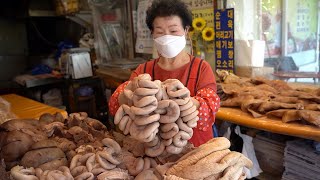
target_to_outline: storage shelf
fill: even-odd
[[[75,15],[68,15],[65,17],[79,24],[84,27],[89,28],[93,27],[92,26],[92,15],[91,11],[81,11],[78,13],[73,14]]]
[[[55,17],[57,16],[55,12],[56,11],[44,10],[35,10],[29,9],[29,11],[28,12],[30,17]]]
[[[80,12],[68,15],[62,16],[57,15],[55,11],[49,10],[37,10],[29,9],[29,13],[28,11],[30,17],[65,17],[70,20],[77,23],[86,28],[92,28],[92,15],[91,11],[80,11]]]

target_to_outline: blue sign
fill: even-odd
[[[234,73],[234,10],[235,9],[231,8],[229,9],[219,10],[215,10],[214,18],[215,38],[215,53],[216,65],[216,69],[222,70],[226,70],[232,73]]]

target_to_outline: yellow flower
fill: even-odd
[[[206,41],[212,41],[214,38],[214,34],[215,36],[213,28],[209,27],[207,27],[203,29],[202,34],[202,38]]]
[[[196,30],[201,31],[206,25],[206,21],[202,18],[195,18],[192,23],[193,28]]]

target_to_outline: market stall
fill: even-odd
[[[265,172],[265,164],[270,165],[270,172],[277,170],[276,174],[286,180],[299,179],[311,179],[318,174],[319,155],[313,149],[317,141],[320,150],[320,87],[306,88],[299,85],[292,87],[287,81],[309,81],[313,86],[320,82],[319,65],[319,12],[318,0],[301,1],[297,0],[262,1],[246,0],[228,1],[214,0],[210,1],[188,0],[172,0],[157,11],[153,0],[99,0],[65,0],[20,2],[15,0],[2,6],[3,16],[0,23],[3,44],[0,55],[3,59],[1,82],[6,94],[17,92],[14,86],[9,88],[7,81],[14,79],[29,92],[38,96],[58,86],[63,97],[63,103],[55,107],[65,106],[67,110],[58,109],[16,94],[0,95],[7,103],[0,104],[0,158],[0,179],[31,180],[123,179],[186,180],[243,179],[257,177],[261,169]],[[223,130],[216,124],[217,129],[211,130],[212,123],[221,121],[233,124],[228,129],[243,140],[235,144],[232,138],[212,137]],[[305,141],[287,143],[288,139]],[[104,126],[112,120],[112,128]],[[185,8],[192,11],[180,14]],[[224,71],[216,77],[216,71]],[[258,75],[270,78],[254,78]],[[270,138],[266,135],[286,138]],[[270,80],[276,78],[286,81]],[[197,145],[193,140],[199,140]]]

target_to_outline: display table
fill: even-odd
[[[315,126],[309,125],[305,125],[297,123],[282,123],[281,119],[275,118],[270,118],[264,117],[258,118],[254,118],[249,114],[244,112],[239,109],[235,108],[229,108],[221,107],[217,113],[216,116],[217,119],[230,122],[236,124],[257,129],[275,133],[298,137],[320,141],[320,129]]]
[[[31,88],[36,87],[53,84],[63,83],[64,79],[62,78],[56,77],[55,75],[51,74],[44,74],[34,75],[26,74],[24,75],[20,75],[14,78],[15,82],[22,86],[26,88]]]
[[[10,103],[11,107],[11,111],[19,118],[33,118],[38,119],[42,114],[46,113],[55,114],[56,112],[60,112],[66,119],[68,115],[67,111],[53,107],[47,105],[33,100],[31,99],[14,94],[8,94],[6,95],[1,95],[0,97],[1,97]]]

